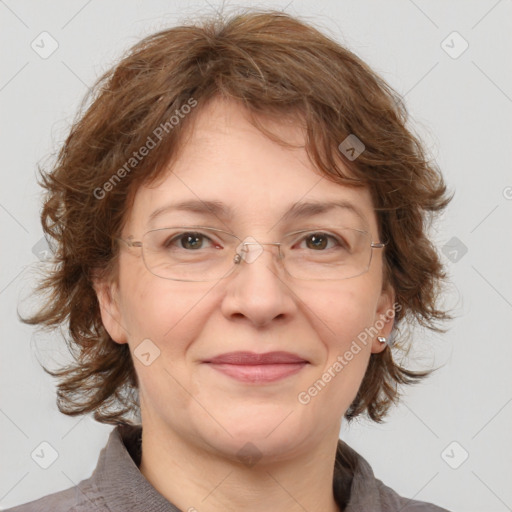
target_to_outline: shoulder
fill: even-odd
[[[98,495],[93,486],[90,485],[86,479],[77,486],[45,496],[36,500],[5,510],[4,512],[88,512],[92,509],[96,512],[109,512],[105,505],[102,497]]]
[[[96,468],[90,477],[67,489],[47,495],[33,501],[5,510],[4,512],[92,512],[112,512],[106,501],[106,497],[111,497],[112,493],[109,486],[109,475],[117,469],[122,472],[125,467],[119,462],[119,458],[123,453],[123,448],[126,453],[126,460],[130,457],[125,448],[121,437],[122,430],[118,428],[111,432],[107,444],[101,451]]]
[[[136,464],[136,460],[140,458],[141,427],[130,425],[119,425],[111,431],[106,446],[101,450],[95,470],[90,477],[67,489],[44,496],[38,499],[9,509],[5,512],[108,512],[115,510],[128,510],[131,503],[130,493],[136,488],[149,495],[152,488],[141,474]]]
[[[349,487],[349,500],[344,512],[364,512],[368,511],[377,512],[395,512],[399,510],[403,512],[451,512],[432,503],[419,501],[403,497],[376,477],[368,461],[341,439],[338,444],[337,461],[337,480],[335,475],[335,484],[340,482],[341,467],[349,468],[352,475]],[[339,483],[335,488],[341,489]]]
[[[414,500],[401,496],[395,491],[378,479],[375,479],[375,484],[379,494],[382,512],[393,512],[397,510],[400,510],[404,512],[451,512],[446,509],[440,507],[432,503]]]

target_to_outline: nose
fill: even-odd
[[[237,250],[238,259],[235,255],[235,268],[233,273],[228,279],[227,291],[223,301],[222,307],[224,314],[230,317],[243,316],[259,327],[266,325],[276,318],[284,318],[290,315],[296,308],[289,282],[285,277],[285,273],[280,261],[279,243],[259,243],[255,240],[245,239]]]
[[[234,264],[240,264],[243,260],[247,263],[252,263],[262,254],[265,249],[263,246],[270,246],[274,245],[278,247],[277,255],[279,260],[281,256],[280,247],[281,243],[273,242],[275,243],[261,243],[257,241],[252,237],[248,237],[242,242],[241,242],[237,248],[235,257],[234,258]],[[271,247],[266,250],[270,251]]]

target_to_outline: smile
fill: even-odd
[[[277,351],[262,353],[257,353],[249,351],[237,351],[217,355],[203,361],[215,370],[239,381],[253,383],[265,383],[274,382],[286,378],[299,372],[310,362],[298,354],[284,351]]]
[[[238,364],[216,363],[207,363],[211,368],[237,380],[242,382],[261,383],[274,382],[286,378],[299,372],[309,363],[302,361],[303,362],[289,363],[265,364]]]

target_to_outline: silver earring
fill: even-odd
[[[381,343],[386,343],[387,341],[387,339],[385,337],[379,336],[378,335],[377,340]]]

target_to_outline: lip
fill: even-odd
[[[257,353],[246,351],[237,351],[218,355],[202,362],[207,363],[241,365],[258,365],[279,364],[308,363],[308,361],[294,353],[278,351],[263,353]]]
[[[212,368],[226,375],[239,381],[253,383],[261,383],[274,382],[285,378],[300,372],[309,362],[303,358],[295,354],[281,351],[282,352],[270,352],[261,354],[250,352],[232,352],[216,356],[203,362],[207,364]]]

